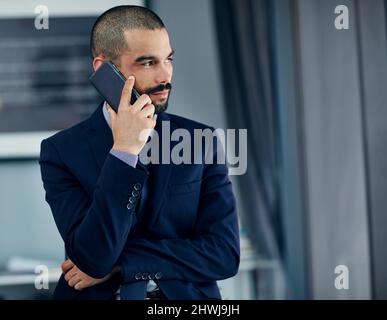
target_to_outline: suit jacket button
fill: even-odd
[[[140,272],[136,274],[135,277],[136,280],[140,280],[142,278],[142,274]]]
[[[150,280],[153,280],[155,278],[155,274],[154,273],[150,273],[148,276],[149,281]]]
[[[147,280],[148,278],[148,273],[142,273],[142,280]]]
[[[136,191],[140,190],[141,186],[141,183],[136,183],[134,186],[134,188]]]
[[[129,203],[134,204],[136,202],[136,198],[132,197],[129,198]]]
[[[133,197],[138,197],[140,193],[138,193],[140,192],[136,190],[132,190],[132,193],[131,193]]]
[[[128,211],[129,210],[133,209],[134,205],[133,203],[128,203],[127,206]]]
[[[161,272],[157,272],[155,275],[156,280],[157,279],[161,279],[162,277],[162,273]]]

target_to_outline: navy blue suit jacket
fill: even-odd
[[[126,299],[144,299],[146,292],[146,283],[150,278],[155,281],[168,299],[219,299],[220,295],[216,281],[236,275],[239,264],[239,234],[235,200],[226,164],[216,164],[217,143],[212,144],[214,164],[204,163],[206,151],[203,144],[203,164],[153,164],[151,176],[147,168],[139,163],[135,168],[130,166],[109,153],[113,143],[112,133],[103,116],[101,105],[90,118],[71,128],[62,131],[42,141],[40,160],[41,173],[47,200],[50,206],[57,226],[65,245],[67,255],[85,273],[98,279],[110,273],[116,265],[122,265],[122,272],[104,283],[79,291],[69,287],[62,274],[53,297],[59,299],[111,299],[121,283],[121,296]],[[160,113],[156,128],[162,142],[161,121],[169,121],[171,129],[184,128],[193,135],[194,129],[207,129],[204,125],[175,115]],[[150,178],[146,202],[146,210],[135,211],[138,195],[148,178]],[[171,141],[171,149],[178,143]],[[160,142],[160,160],[163,147]]]

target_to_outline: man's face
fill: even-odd
[[[125,36],[129,50],[121,54],[119,68],[126,78],[131,75],[135,75],[135,88],[141,94],[145,93],[149,95],[152,101],[155,106],[156,112],[161,112],[166,110],[170,93],[170,84],[172,79],[173,69],[172,63],[173,57],[173,51],[170,45],[168,34],[165,28],[153,30],[144,30],[138,29],[125,31]],[[162,86],[167,84],[167,88]]]

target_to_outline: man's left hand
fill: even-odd
[[[82,290],[84,289],[106,281],[113,275],[113,272],[104,277],[99,279],[89,276],[83,272],[68,258],[61,266],[62,270],[65,275],[65,279],[70,287],[74,287],[74,289],[78,290]]]

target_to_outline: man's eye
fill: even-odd
[[[153,62],[152,61],[148,61],[142,64],[142,65],[146,67],[152,66],[153,64]]]
[[[168,57],[166,61],[169,63],[172,63],[173,61],[173,57],[169,57],[169,59]]]

